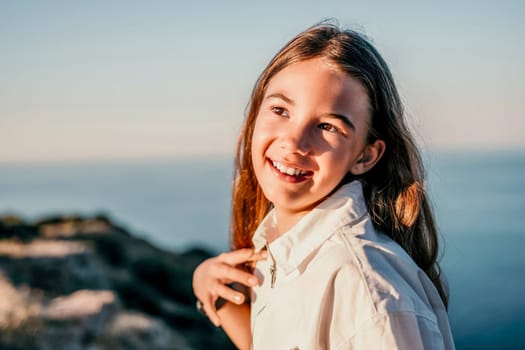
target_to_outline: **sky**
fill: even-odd
[[[410,125],[424,149],[487,150],[525,148],[525,94],[523,86],[525,79],[525,1],[256,1],[14,1],[0,0],[0,162],[37,162],[79,160],[128,159],[232,155],[253,84],[272,56],[296,34],[323,19],[334,18],[343,26],[359,30],[369,36],[390,66],[405,104]]]

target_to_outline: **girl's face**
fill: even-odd
[[[278,220],[284,215],[291,215],[299,218],[314,207],[335,189],[347,173],[359,174],[367,171],[367,139],[370,121],[369,100],[366,90],[358,80],[340,71],[327,61],[319,57],[290,65],[275,75],[269,83],[257,116],[251,145],[252,161],[257,180],[267,198],[275,207]]]

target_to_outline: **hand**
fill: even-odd
[[[216,257],[210,258],[201,263],[195,270],[193,276],[193,289],[196,296],[203,304],[203,308],[211,322],[216,326],[220,326],[221,323],[220,318],[215,307],[215,303],[219,297],[238,305],[245,303],[245,296],[241,293],[225,285],[233,282],[242,284],[248,287],[253,287],[259,283],[258,279],[252,274],[237,266],[250,262],[253,262],[267,258],[266,251],[255,253],[253,249],[244,248],[230,252],[222,253]]]

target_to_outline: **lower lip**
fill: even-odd
[[[291,183],[300,183],[306,181],[312,177],[312,175],[308,175],[296,176],[285,174],[279,171],[273,164],[271,160],[267,160],[271,170],[277,176],[282,180]]]

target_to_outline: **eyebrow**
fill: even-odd
[[[295,105],[295,101],[292,100],[292,99],[281,93],[274,93],[269,95],[264,99],[277,98],[278,98],[282,100],[291,105]]]
[[[349,118],[343,115],[334,113],[325,113],[324,116],[337,119],[342,121],[342,122],[353,130],[355,130],[355,126],[354,125],[350,120]],[[276,98],[280,99],[287,103],[291,105],[295,105],[295,101],[290,98],[282,93],[274,93],[269,95],[264,99]]]

